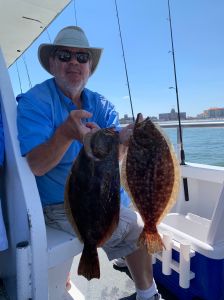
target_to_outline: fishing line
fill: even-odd
[[[76,7],[76,2],[77,1],[73,0],[74,6],[75,22],[77,27],[78,21],[77,20]]]
[[[19,81],[20,91],[22,95],[22,89],[21,80],[18,67],[17,63],[17,59],[15,63],[16,67],[17,73]]]
[[[129,81],[127,67],[125,56],[125,52],[124,49],[122,36],[120,22],[119,17],[117,4],[116,0],[115,1],[116,13],[118,25],[120,38],[121,44],[122,49],[123,57],[124,64],[126,77],[128,89],[129,97],[131,108],[132,115],[133,121],[134,122],[135,120],[133,108],[132,99],[131,94]]]
[[[22,53],[22,58],[25,66],[28,79],[29,83],[29,87],[32,88],[31,80],[30,77],[27,65],[25,58],[25,57]]]
[[[168,0],[168,4],[169,20],[170,34],[172,50],[173,67],[174,73],[175,82],[176,100],[177,104],[178,122],[179,131],[180,145],[180,156],[181,160],[180,165],[185,165],[185,156],[183,144],[182,131],[181,121],[180,116],[179,99],[178,88],[176,70],[175,55],[173,38],[172,25],[171,16],[170,5],[170,1]],[[189,201],[189,196],[188,189],[187,178],[183,178],[184,189],[185,199],[187,201]]]
[[[47,27],[46,29],[45,29],[50,43],[52,43],[51,38]]]

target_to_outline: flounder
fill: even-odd
[[[93,278],[100,278],[100,269],[98,257],[97,248],[103,245],[110,237],[117,226],[119,220],[120,204],[120,185],[119,162],[119,134],[111,129],[101,129],[94,133],[87,134],[84,141],[84,146],[75,160],[71,169],[71,173],[67,180],[65,192],[65,208],[69,219],[76,233],[84,245],[78,268],[78,274],[84,276],[89,280]]]
[[[140,214],[144,222],[144,227],[139,239],[139,245],[146,245],[149,253],[154,253],[162,250],[163,244],[160,236],[157,230],[157,226],[161,220],[168,212],[176,200],[179,189],[180,175],[179,164],[176,158],[172,145],[159,126],[155,124],[148,117],[143,121],[139,122],[140,115],[139,113],[133,130],[133,134],[130,138],[127,153],[123,160],[121,170],[121,175],[122,183]]]

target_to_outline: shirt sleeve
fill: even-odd
[[[54,131],[54,127],[52,123],[51,110],[50,106],[48,107],[43,103],[37,99],[34,101],[22,95],[17,97],[18,104],[17,109],[17,119],[18,137],[20,145],[21,154],[24,156],[34,148],[39,145],[45,142],[52,136]]]
[[[100,98],[100,106],[98,109],[98,116],[97,114],[98,119],[98,123],[101,128],[115,127],[117,129],[115,130],[120,130],[119,116],[113,104],[107,100],[102,96]]]
[[[0,165],[3,165],[4,159],[4,150],[5,146],[4,142],[4,138],[3,125],[1,111],[1,106],[0,109]]]

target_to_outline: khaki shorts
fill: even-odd
[[[131,209],[121,206],[120,213],[120,218],[117,229],[113,233],[111,237],[102,247],[110,260],[121,257],[124,257],[134,252],[138,248],[137,243],[138,238],[142,230],[144,225],[142,220],[139,214]],[[63,204],[60,204],[43,207],[44,214],[46,225],[50,226],[57,229],[62,230],[76,236],[74,231],[66,216]]]

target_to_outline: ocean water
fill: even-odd
[[[199,163],[224,167],[224,127],[208,128],[210,127],[204,127],[202,128],[183,128],[182,132],[183,138],[183,143],[185,155],[185,162]],[[170,139],[173,144],[175,149],[177,149],[177,128],[164,128],[164,130]]]

